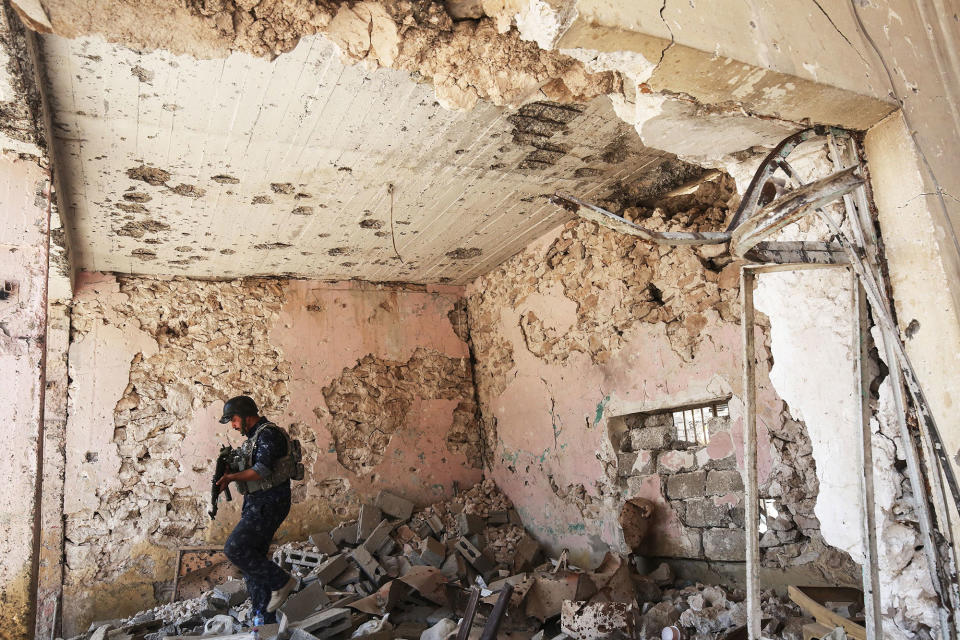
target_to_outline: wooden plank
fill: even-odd
[[[477,587],[472,587],[470,596],[455,640],[467,640],[474,620],[481,593]]]
[[[833,631],[833,628],[827,626],[819,623],[814,622],[803,626],[802,628],[803,640],[819,640]]]
[[[482,631],[480,640],[495,640],[498,636],[499,627],[509,605],[514,588],[512,584],[506,583],[500,593],[500,595]]]
[[[867,640],[867,633],[864,627],[838,614],[831,611],[815,600],[802,589],[791,585],[788,589],[788,595],[793,602],[812,615],[816,621],[833,629],[837,627],[843,627],[847,635],[857,640]],[[844,597],[838,593],[840,600]]]

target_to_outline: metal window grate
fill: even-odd
[[[729,410],[726,400],[675,410],[672,413],[677,439],[700,444],[709,444],[710,436],[707,422],[713,417],[729,417]]]

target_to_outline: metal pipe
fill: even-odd
[[[858,409],[860,456],[860,479],[863,498],[862,507],[862,530],[864,545],[864,561],[862,569],[867,640],[883,640],[880,594],[879,587],[877,531],[874,492],[874,465],[872,451],[872,430],[870,422],[871,412],[869,401],[870,395],[870,382],[866,366],[869,356],[869,319],[863,288],[855,274],[851,271],[854,319],[854,351],[856,355],[856,378],[858,385]]]
[[[761,615],[759,581],[759,532],[756,423],[755,352],[753,291],[755,279],[754,271],[744,267],[741,271],[743,352],[744,420],[745,507],[746,590],[749,640],[761,640]]]

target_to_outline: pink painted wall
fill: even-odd
[[[578,331],[577,318],[586,301],[572,300],[543,267],[551,248],[568,237],[562,228],[537,242],[497,271],[477,280],[469,290],[472,338],[480,338],[472,322],[482,312],[496,318],[492,332],[512,349],[513,366],[506,374],[503,392],[481,400],[485,421],[496,425],[497,437],[489,473],[516,505],[528,530],[555,552],[566,548],[582,563],[596,562],[609,547],[626,551],[617,517],[625,499],[640,496],[654,501],[658,508],[647,544],[651,554],[695,558],[701,541],[683,528],[667,504],[657,475],[635,479],[625,491],[616,487],[615,455],[608,434],[609,421],[617,416],[706,401],[733,395],[729,403],[732,422],[730,434],[740,468],[743,457],[741,337],[739,324],[707,311],[692,359],[685,359],[673,348],[664,322],[636,321],[622,334],[623,344],[600,363],[579,349],[570,351],[561,362],[537,356],[527,348],[520,320],[531,311],[543,322],[549,335],[569,336]],[[768,381],[769,358],[762,330],[757,330],[758,357],[759,459],[761,483],[769,473],[771,461],[766,425],[779,423],[783,404]],[[596,265],[602,255],[611,274],[611,287],[600,294],[599,305],[607,305],[609,314],[621,313],[622,271],[608,246],[604,254],[585,255]],[[725,432],[707,450],[712,459],[727,456],[732,443]],[[667,276],[682,285],[691,273],[680,267]],[[492,285],[507,289],[507,295],[489,296]],[[478,365],[478,386],[485,388],[479,372],[484,368]],[[600,343],[609,336],[597,333]]]
[[[407,366],[408,386],[416,386],[418,376],[437,373],[419,365],[422,354],[470,375],[468,346],[456,334],[448,314],[462,297],[462,288],[400,289],[367,284],[274,280],[239,282],[208,282],[117,278],[101,274],[83,274],[77,289],[73,316],[75,335],[70,350],[71,383],[66,462],[67,571],[64,603],[65,634],[83,628],[93,619],[115,617],[154,605],[154,588],[172,579],[177,546],[223,543],[238,518],[240,500],[222,504],[215,523],[207,517],[212,462],[222,442],[238,446],[243,438],[217,422],[225,398],[245,391],[259,401],[262,413],[302,440],[308,460],[307,479],[294,485],[294,506],[276,540],[300,539],[352,516],[383,487],[425,505],[451,496],[454,485],[470,486],[482,478],[477,462],[446,442],[459,403],[473,400],[472,377],[460,379],[462,390],[441,395],[416,392],[377,464],[360,474],[341,465],[329,427],[332,419],[323,389],[360,363],[375,361],[378,367]]]
[[[332,452],[334,442],[327,427],[330,417],[321,389],[368,354],[400,364],[409,360],[418,348],[426,348],[456,359],[469,359],[468,345],[456,335],[447,316],[464,291],[459,287],[433,286],[422,292],[398,290],[353,282],[332,284],[291,281],[284,310],[270,335],[292,364],[287,419],[305,422],[316,434],[316,451],[321,452],[312,468],[314,478],[344,478],[359,495],[372,496],[384,486],[423,505],[449,497],[454,481],[465,487],[481,480],[481,473],[463,455],[447,451],[445,440],[458,400],[417,398],[408,414],[404,428],[396,433],[388,446],[385,457],[371,474],[356,474],[343,467]]]

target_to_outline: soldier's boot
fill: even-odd
[[[274,612],[284,603],[291,593],[296,587],[298,583],[297,579],[294,577],[290,577],[286,584],[284,585],[278,590],[271,592],[271,598],[267,607],[267,612]]]

